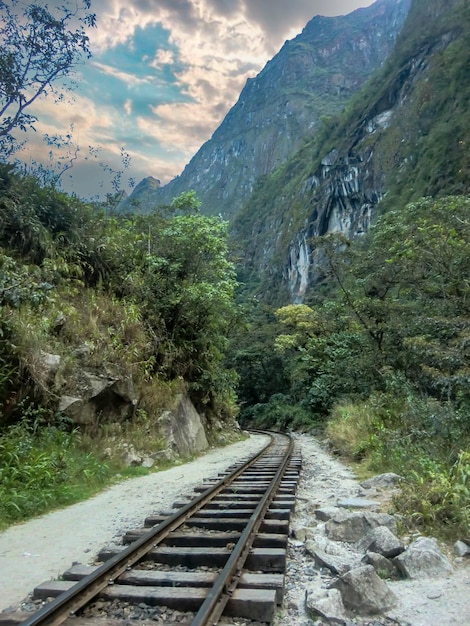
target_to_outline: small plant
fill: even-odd
[[[457,460],[450,469],[441,464],[431,463],[419,473],[414,471],[408,483],[404,485],[400,499],[400,508],[406,513],[413,524],[424,529],[437,530],[443,537],[468,536],[470,529],[470,451],[460,451]]]
[[[408,526],[416,526],[451,538],[463,533],[467,537],[470,527],[470,453],[468,449],[469,438],[466,421],[452,405],[418,397],[405,386],[391,388],[387,393],[375,393],[365,402],[340,404],[334,408],[326,432],[334,447],[342,454],[354,461],[362,460],[361,468],[373,472],[395,471],[406,478],[399,497],[395,498],[394,505],[405,516]]]
[[[25,416],[23,420],[5,430],[0,437],[0,527],[37,515],[51,508],[78,501],[86,494],[91,495],[110,478],[110,471],[107,465],[92,454],[83,450],[80,445],[80,436],[76,430],[70,430],[67,423],[59,420],[52,421],[46,411],[27,406],[24,411]]]

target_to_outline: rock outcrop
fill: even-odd
[[[300,303],[325,279],[325,254],[318,242],[319,237],[337,235],[350,240],[361,236],[368,231],[382,201],[391,202],[394,195],[403,203],[423,196],[444,193],[465,193],[470,183],[454,154],[460,154],[456,139],[441,143],[446,157],[441,157],[449,173],[443,178],[435,160],[428,159],[433,146],[426,143],[434,128],[452,119],[459,90],[458,82],[443,92],[437,86],[448,82],[440,59],[458,49],[463,57],[467,48],[468,13],[464,13],[464,0],[422,2],[415,0],[394,50],[363,94],[361,103],[355,100],[350,112],[324,128],[323,138],[308,142],[298,153],[257,188],[234,220],[233,231],[238,242],[243,242],[245,272],[252,272],[263,285],[262,294],[268,301]],[[462,132],[467,138],[468,128],[462,131],[456,121],[455,132],[462,142]],[[437,92],[442,96],[438,104],[430,101],[430,95]],[[420,169],[420,188],[416,184],[416,168]],[[420,114],[423,109],[430,109],[427,115]],[[459,19],[467,20],[463,28]]]
[[[67,395],[62,395],[58,402],[58,410],[75,424],[87,428],[91,432],[104,424],[111,425],[119,431],[122,425],[134,416],[139,400],[139,395],[129,374],[121,374],[115,369],[112,376],[104,364],[99,373],[82,368],[68,384],[70,389]],[[168,461],[179,457],[186,458],[204,451],[209,447],[204,423],[187,394],[181,393],[176,396],[172,407],[162,413],[156,422],[164,447],[152,457],[124,444],[123,457],[126,465],[152,465],[157,460]],[[60,362],[48,355],[41,355],[45,362],[51,364],[47,374],[50,379],[57,370]]]
[[[180,393],[177,398],[173,409],[165,411],[159,419],[160,431],[166,442],[167,448],[176,452],[179,456],[188,457],[192,455],[206,450],[209,446],[203,424],[201,418],[188,397]]]
[[[121,423],[133,416],[138,402],[138,397],[131,377],[127,375],[119,376],[119,374],[111,375],[104,372],[98,373],[82,369],[78,374],[73,395],[62,395],[59,401],[58,410],[79,425],[93,425],[107,423]]]

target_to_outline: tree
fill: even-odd
[[[82,231],[82,239],[85,249],[80,259],[84,264],[85,279],[91,284],[99,282],[120,299],[129,301],[139,306],[142,317],[151,336],[154,368],[151,373],[167,380],[184,379],[197,408],[215,415],[222,404],[222,412],[233,405],[234,373],[224,368],[223,361],[228,341],[227,337],[236,317],[234,294],[236,283],[234,267],[229,257],[227,224],[218,217],[209,217],[196,212],[199,204],[193,191],[176,197],[170,207],[159,208],[149,214],[135,214],[108,216],[102,222],[102,229],[96,222],[88,234]]]
[[[257,405],[266,405],[275,394],[287,394],[289,390],[289,379],[283,356],[274,350],[274,339],[281,330],[271,307],[253,297],[252,300],[243,304],[238,311],[238,317],[230,332],[230,345],[226,363],[236,370],[239,378],[237,391],[241,410],[240,419],[249,421],[252,415],[253,407]]]
[[[341,249],[328,240],[323,248],[332,273],[338,284],[338,294],[368,341],[370,358],[378,372],[382,369],[403,373],[422,393],[433,395],[441,399],[468,402],[468,347],[470,287],[470,258],[468,253],[470,238],[470,223],[468,218],[470,199],[458,195],[434,199],[426,198],[386,213],[379,218],[366,239]]]
[[[190,383],[193,391],[204,389],[204,396],[211,398],[211,391],[221,383],[218,373],[227,343],[226,338],[235,314],[234,300],[235,278],[233,266],[228,257],[227,224],[215,216],[191,215],[178,215],[163,222],[157,218],[157,228],[153,229],[150,215],[148,233],[150,238],[144,271],[142,297],[144,314],[154,331],[156,339],[156,364],[171,378],[180,376]]]
[[[458,195],[433,199],[427,198],[383,215],[371,231],[370,246],[352,269],[370,307],[376,309],[379,305],[384,313],[384,346],[389,366],[402,369],[420,390],[446,400],[469,401],[468,383],[469,363],[468,345],[470,302],[470,257],[468,253],[470,241],[470,223],[469,219],[470,199]]]
[[[17,140],[12,133],[17,129],[24,131],[33,129],[37,119],[34,114],[29,113],[29,107],[34,104],[39,97],[52,93],[58,102],[63,99],[65,86],[60,82],[71,74],[83,57],[90,58],[91,54],[86,29],[96,25],[96,15],[90,12],[91,0],[74,1],[69,5],[67,1],[59,8],[52,13],[47,6],[33,3],[26,6],[19,0],[0,1],[0,155],[4,159],[12,154],[18,147]]]

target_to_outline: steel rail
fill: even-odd
[[[251,549],[256,535],[267,511],[275,495],[277,489],[282,480],[283,476],[292,456],[294,445],[292,437],[286,435],[289,439],[289,444],[285,453],[283,460],[261,500],[249,520],[237,543],[233,549],[227,562],[215,581],[206,598],[192,621],[190,626],[216,626],[242,575],[243,567]]]
[[[273,446],[274,438],[269,433],[262,431],[271,437],[270,442],[259,452],[214,485],[210,487],[193,500],[124,549],[66,591],[21,623],[21,626],[58,626],[93,599],[110,584],[113,584],[116,578],[133,565],[160,543],[172,532],[184,523],[248,468],[255,463]]]

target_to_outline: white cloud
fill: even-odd
[[[154,59],[150,62],[150,66],[156,69],[159,69],[166,65],[172,65],[175,60],[174,54],[172,51],[159,49]]]
[[[152,120],[143,118],[138,119],[139,128],[148,136],[152,137],[161,145],[164,150],[173,153],[183,154],[189,157],[196,152],[203,142],[207,139],[208,125],[207,119],[200,116],[199,110],[189,103],[162,105],[154,109],[159,119]]]
[[[235,103],[247,78],[255,75],[280,48],[285,39],[298,33],[315,14],[345,14],[360,5],[371,5],[371,0],[255,0],[95,0],[91,7],[97,14],[97,28],[90,31],[91,47],[95,57],[91,62],[100,71],[119,80],[130,87],[145,85],[165,86],[151,72],[170,66],[176,74],[176,86],[188,101],[162,104],[148,108],[148,117],[132,118],[142,107],[131,101],[129,92],[114,106],[97,104],[101,85],[93,85],[97,102],[77,96],[74,102],[58,106],[44,98],[34,109],[41,121],[37,126],[39,132],[65,132],[72,122],[81,145],[103,145],[103,154],[118,166],[120,148],[126,130],[131,140],[132,132],[143,133],[146,138],[146,154],[136,145],[134,149],[125,146],[132,154],[135,177],[153,175],[165,182],[181,171],[189,159],[214,132],[231,106]],[[142,67],[135,73],[99,61],[99,55],[121,44],[138,48],[137,34],[147,27],[158,24],[167,31],[172,49],[159,48],[153,58],[143,58],[149,68],[148,75],[142,76]],[[154,157],[147,155],[153,141]],[[50,0],[49,5],[60,4],[63,0]],[[34,150],[39,150],[34,140]]]
[[[91,64],[101,72],[107,75],[115,78],[126,84],[131,86],[135,86],[147,82],[147,78],[138,77],[134,74],[128,72],[124,72],[117,69],[113,67],[96,61],[92,61]]]

